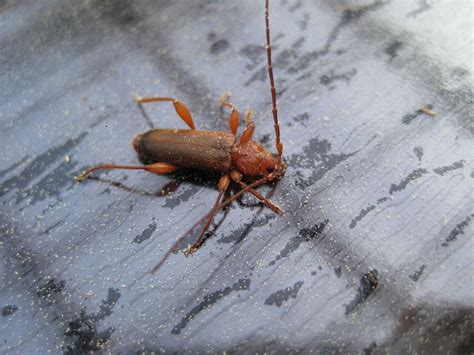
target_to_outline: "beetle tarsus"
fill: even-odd
[[[227,91],[221,96],[219,101],[220,103],[221,108],[223,108],[227,106],[229,98],[230,98],[231,94],[231,93]]]
[[[190,246],[183,251],[183,253],[186,257],[188,256],[197,250],[197,247],[194,247],[194,245],[192,245]]]
[[[85,180],[89,177],[90,173],[90,171],[88,170],[86,170],[84,171],[78,175],[74,177],[75,181],[79,183]]]
[[[141,104],[141,100],[144,98],[137,94],[132,94],[132,98],[136,103],[140,105]]]

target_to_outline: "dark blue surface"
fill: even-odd
[[[218,2],[126,1],[0,2],[0,114],[2,153],[0,160],[0,309],[0,349],[2,353],[82,352],[101,349],[115,353],[150,351],[214,352],[218,351],[273,352],[316,350],[325,353],[468,353],[474,351],[473,203],[472,6],[471,1],[347,1],[271,1],[271,26],[284,155],[289,167],[273,198],[287,211],[282,218],[263,208],[234,204],[211,238],[194,256],[172,255],[156,275],[148,273],[178,238],[209,210],[217,194],[216,176],[157,176],[143,172],[112,171],[77,185],[72,178],[85,168],[98,163],[139,163],[129,143],[135,134],[148,130],[149,124],[131,98],[133,94],[175,96],[187,104],[199,129],[228,130],[228,116],[219,110],[219,97],[228,90],[242,112],[250,107],[255,110],[256,138],[273,150],[274,136],[264,43],[263,1]],[[155,127],[185,128],[170,105],[151,104],[145,107]],[[419,110],[430,106],[434,116]],[[254,203],[252,197],[245,197],[244,204]]]

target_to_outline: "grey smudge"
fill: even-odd
[[[74,341],[73,345],[68,345],[66,353],[78,354],[101,350],[109,339],[115,329],[110,327],[100,333],[98,330],[99,321],[112,314],[112,310],[116,304],[121,295],[118,289],[109,288],[107,298],[103,300],[98,313],[87,314],[85,308],[81,310],[79,317],[69,322],[64,334],[68,337],[72,337]]]
[[[137,235],[133,240],[132,243],[136,243],[139,244],[146,240],[150,238],[153,233],[156,230],[157,226],[155,223],[151,223],[143,230],[141,234]]]
[[[442,176],[445,174],[454,170],[460,169],[464,167],[465,160],[460,160],[451,164],[451,165],[440,167],[433,169],[433,171],[437,174]]]
[[[231,292],[247,290],[250,288],[251,279],[240,279],[231,286],[225,288],[214,292],[205,296],[203,300],[182,318],[180,322],[172,329],[171,333],[177,335],[183,330],[192,319],[202,311],[207,308],[211,306],[224,297],[229,295]]]
[[[0,196],[2,196],[10,191],[14,188],[18,189],[20,191],[26,187],[41,174],[57,161],[62,158],[82,141],[85,137],[87,133],[83,133],[76,138],[67,140],[65,143],[50,149],[35,158],[28,164],[26,168],[17,175],[9,179],[0,185]]]
[[[402,48],[403,44],[401,41],[396,40],[392,42],[385,48],[384,52],[389,56],[389,61],[391,61],[398,55],[398,51]]]
[[[327,219],[322,222],[318,224],[316,224],[309,228],[303,228],[296,237],[291,238],[284,248],[280,251],[279,255],[276,256],[275,260],[270,261],[269,265],[273,265],[279,260],[283,258],[287,257],[293,252],[298,249],[301,243],[315,239],[317,236],[321,235],[326,226],[330,221]]]
[[[427,0],[418,0],[419,7],[416,9],[412,11],[407,14],[407,17],[415,17],[424,12],[427,11],[432,8],[432,5],[427,2]]]
[[[346,307],[345,313],[346,315],[350,313],[357,308],[357,306],[361,304],[366,301],[369,296],[375,291],[379,284],[378,276],[378,272],[375,268],[361,277],[359,286],[355,297]]]
[[[350,152],[352,153],[331,154],[332,145],[326,140],[320,140],[317,138],[313,138],[309,142],[303,149],[303,154],[294,154],[290,157],[288,162],[291,167],[304,168],[311,172],[310,176],[305,178],[301,178],[296,181],[296,185],[302,189],[304,189],[312,185],[322,178],[329,171],[345,160],[357,153],[358,151]]]
[[[320,78],[320,83],[325,86],[330,86],[331,90],[335,87],[331,85],[337,81],[343,81],[348,82],[357,74],[357,70],[354,68],[350,70],[345,72],[340,73],[336,73],[332,70],[326,74],[322,75]]]
[[[360,221],[371,211],[375,209],[375,205],[371,205],[361,210],[359,214],[353,219],[352,220],[349,226],[351,229],[355,227],[359,221]]]
[[[389,190],[389,193],[392,194],[396,192],[400,191],[406,188],[409,182],[413,181],[421,177],[428,172],[426,171],[428,170],[420,168],[415,170],[402,180],[401,180],[399,184],[392,184]]]
[[[272,294],[265,300],[264,304],[267,305],[275,305],[279,307],[291,298],[295,299],[297,296],[299,290],[303,284],[305,282],[301,281],[297,281],[292,287],[286,287],[285,289],[281,289]]]
[[[56,281],[56,279],[52,277],[47,283],[42,286],[38,288],[37,293],[38,296],[42,298],[48,298],[63,291],[65,287],[65,281],[61,280],[62,281]]]
[[[2,308],[2,316],[6,317],[7,316],[11,315],[17,311],[18,309],[19,308],[15,305],[7,305]]]
[[[217,54],[215,55],[222,53],[227,50],[229,46],[229,42],[227,40],[223,39],[215,42],[210,46],[210,52],[213,54]]]
[[[446,238],[444,243],[441,244],[442,246],[447,247],[449,243],[455,240],[456,240],[459,235],[464,234],[464,230],[469,224],[471,220],[471,217],[474,217],[474,214],[470,214],[472,215],[468,216],[462,221],[455,226],[455,227],[449,234]]]
[[[414,148],[413,151],[418,160],[421,162],[424,152],[423,153],[423,148],[420,146],[418,146]]]
[[[409,276],[412,280],[416,282],[419,279],[423,272],[426,266],[424,263],[423,265],[421,265],[419,269],[414,272],[413,274],[409,275]]]

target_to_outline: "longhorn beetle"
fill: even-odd
[[[283,146],[280,140],[280,132],[276,98],[276,92],[272,67],[269,20],[269,0],[265,0],[265,18],[267,61],[269,79],[270,83],[277,154],[271,154],[261,144],[251,140],[255,129],[250,110],[246,115],[247,126],[238,140],[237,133],[239,121],[239,113],[235,105],[228,102],[228,95],[224,95],[221,99],[221,107],[230,109],[229,123],[231,132],[196,130],[190,111],[181,101],[170,97],[158,97],[136,98],[136,103],[141,104],[151,102],[172,102],[179,117],[189,126],[190,130],[176,129],[154,129],[138,135],[133,139],[132,144],[140,159],[153,162],[147,165],[139,166],[104,164],[89,168],[76,177],[77,182],[85,179],[93,172],[100,169],[121,169],[144,170],[157,174],[167,174],[183,168],[192,168],[221,173],[222,175],[218,183],[218,195],[213,207],[208,214],[195,225],[207,220],[195,242],[183,252],[186,256],[195,251],[203,244],[206,238],[206,233],[216,213],[247,192],[251,193],[265,205],[279,215],[283,215],[283,210],[277,205],[255,190],[256,187],[269,182],[279,180],[284,174],[286,166],[282,159]],[[235,182],[242,189],[226,199],[224,195],[231,181]],[[173,247],[152,271],[156,271],[174,248]]]

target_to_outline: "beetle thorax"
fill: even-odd
[[[234,146],[231,151],[232,163],[235,168],[245,176],[252,177],[260,175],[267,175],[272,168],[276,165],[277,159],[260,144],[254,141],[250,141],[246,143]]]

